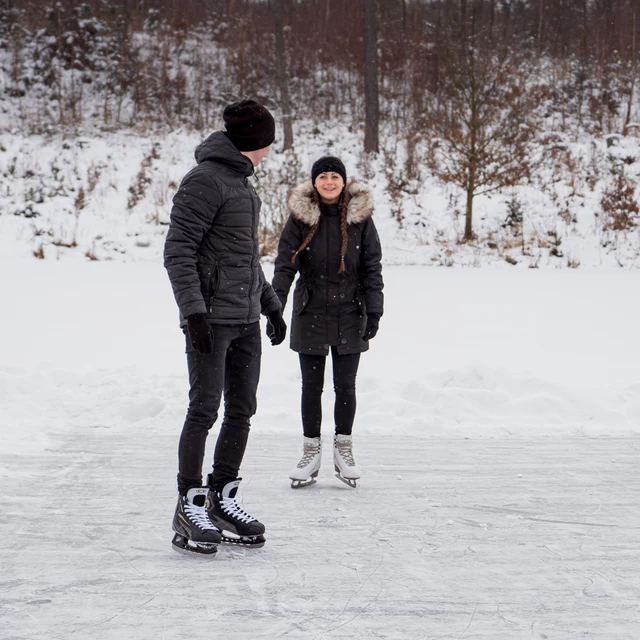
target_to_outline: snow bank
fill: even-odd
[[[640,311],[638,297],[627,294],[640,284],[637,272],[572,270],[562,271],[450,270],[419,267],[385,267],[386,311],[370,351],[363,355],[358,380],[357,432],[373,434],[407,434],[418,437],[455,436],[610,434],[637,432],[640,415],[640,337],[630,324]],[[4,452],[43,449],[50,435],[73,428],[123,430],[151,426],[178,433],[186,408],[187,383],[182,333],[177,326],[177,312],[166,274],[160,264],[17,260],[1,260],[3,276],[0,289],[5,311],[0,318],[0,426]],[[284,345],[275,349],[265,341],[256,429],[297,439],[299,432],[299,376],[297,356]],[[331,367],[327,367],[325,425],[331,422]]]

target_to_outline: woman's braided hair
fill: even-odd
[[[338,273],[343,273],[345,269],[345,259],[347,248],[348,238],[347,225],[348,227],[347,212],[349,201],[349,195],[346,189],[343,192],[343,197],[340,215],[341,247],[340,265]]]
[[[350,197],[345,187],[342,194],[342,202],[339,215],[340,215],[341,249],[339,273],[343,273],[345,269],[345,259],[347,248],[348,239],[347,226],[348,228],[347,214],[348,206]],[[308,247],[318,229],[322,216],[319,216],[317,222],[312,226],[309,232],[298,249],[293,255],[290,263],[294,263],[299,253]],[[314,186],[314,192],[312,197],[312,201],[321,207],[319,196]]]

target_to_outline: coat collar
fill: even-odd
[[[312,226],[317,223],[321,215],[316,198],[316,193],[311,181],[305,181],[294,188],[290,194],[288,202],[290,214],[295,218],[308,225]],[[347,224],[355,224],[362,222],[373,215],[374,206],[370,190],[354,180],[350,180],[347,184],[346,189],[350,197],[347,210]]]
[[[227,136],[225,132],[219,131],[213,133],[196,148],[195,157],[198,164],[208,160],[216,161],[226,165],[239,172],[245,177],[252,175],[254,168],[250,160],[245,155],[244,157]]]

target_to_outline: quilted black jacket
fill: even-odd
[[[259,320],[261,313],[268,314],[281,306],[271,286],[264,276],[259,259],[258,230],[261,202],[248,178],[253,172],[253,163],[240,153],[223,132],[214,132],[195,151],[197,166],[187,173],[174,197],[169,228],[164,247],[164,265],[167,270],[182,319],[195,314],[205,314],[211,323],[232,325],[253,323]]]

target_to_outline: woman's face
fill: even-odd
[[[323,203],[330,204],[338,202],[344,186],[344,181],[338,172],[326,172],[318,175],[316,178],[314,185],[320,196]]]

